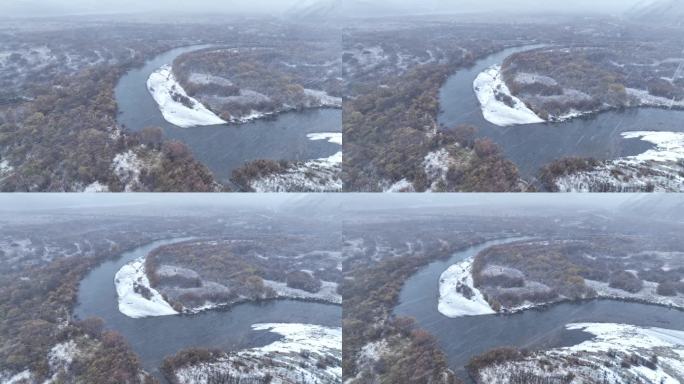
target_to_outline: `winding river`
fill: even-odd
[[[478,61],[472,68],[460,70],[449,78],[440,91],[440,107],[442,111],[438,118],[440,124],[448,128],[468,124],[478,127],[480,136],[490,138],[501,146],[508,159],[516,163],[523,177],[530,179],[536,176],[540,168],[553,161],[568,156],[591,157],[602,160],[614,159],[620,157],[636,155],[654,147],[649,143],[636,139],[625,140],[619,133],[629,131],[684,131],[684,111],[652,108],[635,108],[604,112],[559,123],[547,123],[500,127],[493,124],[484,119],[479,102],[473,90],[473,83],[478,74],[494,65],[501,65],[509,55],[534,48],[529,46],[507,49]]]
[[[440,275],[450,266],[471,257],[492,246],[514,242],[515,238],[488,242],[454,254],[449,260],[433,262],[419,271],[407,280],[400,294],[399,303],[394,311],[396,315],[414,317],[421,327],[436,336],[447,357],[450,367],[462,378],[468,380],[464,367],[471,358],[494,348],[509,346],[524,348],[551,348],[571,346],[586,341],[589,335],[579,331],[566,331],[565,324],[583,322],[606,322],[684,330],[684,312],[660,306],[612,300],[597,300],[574,303],[563,303],[510,315],[489,315],[455,318],[448,318],[437,311]]]
[[[219,180],[225,182],[229,179],[232,171],[249,161],[262,159],[298,161],[329,157],[339,151],[339,145],[330,143],[325,140],[311,141],[306,137],[309,132],[341,132],[341,109],[312,109],[299,112],[286,112],[271,118],[258,120],[249,123],[187,128],[180,128],[169,123],[164,119],[156,103],[148,91],[146,83],[150,75],[162,66],[173,62],[179,55],[205,48],[201,45],[173,49],[150,60],[141,68],[131,70],[121,78],[115,89],[115,95],[119,111],[118,124],[136,132],[146,127],[153,126],[162,128],[166,138],[182,141],[189,147],[197,159],[207,165]]]
[[[155,242],[122,254],[120,258],[114,261],[108,261],[91,271],[81,282],[78,294],[78,303],[74,310],[75,317],[82,319],[90,317],[101,317],[105,322],[106,328],[121,333],[140,358],[143,368],[164,382],[159,368],[165,357],[172,355],[183,349],[193,347],[219,348],[225,350],[236,350],[264,346],[278,339],[277,335],[267,332],[251,330],[251,325],[259,323],[302,323],[336,327],[341,327],[341,306],[290,300],[280,300],[257,304],[239,304],[227,310],[213,310],[194,315],[163,316],[138,319],[129,318],[119,312],[114,276],[119,269],[129,262],[144,256],[157,247],[182,241],[188,239],[174,239]]]

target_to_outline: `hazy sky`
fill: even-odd
[[[190,205],[204,205],[220,207],[231,206],[270,208],[281,208],[311,206],[339,206],[342,210],[346,209],[357,210],[372,207],[378,209],[420,207],[459,206],[507,206],[511,207],[551,205],[561,207],[575,207],[579,206],[609,208],[614,208],[627,204],[634,205],[638,202],[647,202],[651,203],[655,200],[671,203],[684,203],[684,195],[677,194],[657,196],[646,194],[641,195],[625,194],[445,194],[302,194],[295,193],[278,194],[124,194],[29,194],[0,194],[0,215],[5,211],[32,211],[59,208],[107,207],[144,205],[153,206],[180,207]]]
[[[441,10],[486,11],[527,12],[531,11],[538,12],[554,11],[565,12],[598,12],[619,13],[624,12],[643,0],[526,0],[411,0],[383,0],[403,6],[430,8],[436,10]]]
[[[125,13],[164,11],[169,12],[188,12],[205,13],[220,12],[224,13],[235,12],[262,12],[274,14],[282,13],[300,0],[0,0],[0,13],[19,15],[23,16],[34,15],[92,14]]]
[[[374,12],[399,13],[464,12],[494,11],[516,12],[544,12],[548,11],[565,12],[586,12],[621,13],[633,7],[636,3],[650,0],[509,0],[331,0],[0,0],[0,14],[15,16],[39,16],[50,15],[123,13],[165,11],[169,12],[198,13],[258,12],[272,14],[281,14],[296,5],[305,5],[316,2],[328,5],[334,4],[338,9],[344,9],[345,14],[353,14],[356,9],[360,14]]]

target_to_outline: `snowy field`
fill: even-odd
[[[119,311],[126,316],[133,318],[140,318],[158,316],[174,315],[179,314],[163,298],[160,293],[151,287],[145,271],[145,265],[144,258],[140,258],[122,267],[115,275],[115,283],[118,296],[118,301]],[[142,292],[148,292],[145,296]]]
[[[290,299],[297,299],[321,301],[336,304],[342,304],[342,297],[337,291],[338,283],[323,281],[319,292],[313,293],[304,290],[288,287],[286,283],[274,281],[266,280],[263,283],[268,287],[274,290],[279,298]]]
[[[589,171],[562,176],[555,180],[555,185],[560,192],[594,192],[599,191],[632,192],[643,192],[651,189],[657,192],[684,192],[684,133],[678,132],[636,131],[621,133],[625,139],[639,139],[653,144],[655,147],[641,154],[609,161]]]
[[[477,383],[503,384],[522,379],[532,382],[560,382],[572,384],[593,383],[629,384],[634,383],[665,384],[681,384],[684,380],[684,332],[669,329],[640,327],[623,324],[601,323],[567,324],[567,330],[579,330],[593,335],[591,339],[574,346],[538,352],[521,359],[490,365],[479,370]]]
[[[178,82],[173,73],[171,66],[165,65],[150,75],[147,85],[149,91],[157,103],[162,114],[165,120],[172,124],[182,128],[188,128],[197,126],[218,125],[227,123],[194,98],[189,97],[183,88]],[[190,107],[179,101],[179,98],[186,100]]]
[[[330,157],[295,163],[283,172],[262,177],[254,180],[250,183],[250,187],[255,191],[260,193],[277,192],[338,192],[342,191],[341,168],[343,152],[339,151]],[[342,132],[323,132],[321,133],[312,133],[307,135],[308,139],[312,141],[325,140],[333,144],[342,145]]]
[[[488,121],[498,126],[506,126],[541,123],[546,121],[538,116],[519,99],[512,94],[503,79],[501,71],[501,66],[496,65],[490,68],[478,75],[473,84],[474,90],[480,103],[484,118]],[[503,98],[510,100],[510,105],[501,100]]]
[[[449,268],[441,275],[439,285],[439,298],[438,309],[443,315],[451,318],[492,314],[496,313],[490,306],[480,291],[474,287],[472,272],[473,257],[454,265]]]
[[[306,324],[256,324],[251,327],[256,331],[266,331],[280,335],[282,338],[264,347],[229,353],[213,362],[204,362],[183,367],[174,372],[178,384],[196,384],[209,382],[213,377],[229,377],[246,382],[250,380],[262,380],[269,376],[271,384],[327,384],[340,383],[342,379],[341,357],[342,341],[342,329]]]

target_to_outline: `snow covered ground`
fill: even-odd
[[[268,280],[264,280],[264,284],[274,290],[279,298],[304,299],[322,301],[337,304],[342,304],[342,297],[337,291],[338,283],[330,282],[323,281],[319,292],[313,293],[299,289],[292,288],[288,287],[286,283]]]
[[[308,89],[304,89],[305,95],[313,100],[312,106],[319,107],[327,107],[342,108],[342,98],[338,97],[330,96],[327,92],[320,90]]]
[[[626,88],[627,94],[637,100],[640,106],[660,107],[665,108],[684,108],[684,100],[678,101],[674,99],[668,99],[668,98],[651,95],[648,90],[643,90],[631,88]]]
[[[204,105],[195,99],[188,96],[173,74],[171,66],[165,65],[150,75],[147,85],[149,91],[157,103],[162,114],[166,121],[179,127],[186,128],[198,126],[227,124],[227,122],[223,120],[204,106]],[[190,107],[179,101],[179,99],[186,100]]]
[[[558,190],[562,192],[603,192],[607,191],[620,192],[643,192],[647,191],[666,192],[684,192],[684,147],[684,133],[678,132],[637,131],[621,133],[625,139],[638,139],[652,143],[655,147],[639,155],[607,161],[590,171],[561,176],[554,181]]]
[[[136,190],[140,187],[140,175],[143,168],[143,163],[133,150],[129,150],[129,151],[117,154],[113,160],[112,167],[114,173],[124,185],[124,192],[132,192]]]
[[[283,172],[256,179],[251,182],[250,186],[254,191],[262,193],[273,192],[342,192],[341,168],[343,152],[339,151],[330,157],[295,163]],[[313,133],[306,135],[311,141],[326,140],[331,143],[342,145],[342,132],[323,132],[321,133]]]
[[[145,271],[145,262],[144,258],[140,258],[122,267],[115,275],[115,283],[118,296],[118,303],[119,311],[125,315],[132,318],[139,318],[172,315],[179,314],[163,298],[160,293],[151,287]]]
[[[108,186],[103,184],[98,181],[96,181],[84,187],[82,190],[83,193],[100,193],[109,192],[109,190]]]
[[[684,332],[675,330],[608,323],[567,324],[567,330],[578,330],[592,334],[592,339],[570,347],[537,352],[523,359],[490,365],[479,370],[478,383],[487,383],[498,384],[509,383],[514,379],[525,379],[531,382],[562,382],[572,384],[603,382],[619,384],[638,383],[661,384],[679,384],[684,382]],[[570,378],[569,381],[560,381],[561,378]]]
[[[406,179],[403,179],[393,184],[389,185],[383,189],[383,193],[392,193],[407,192],[405,193],[415,192],[415,186],[411,182]]]
[[[448,317],[453,318],[465,316],[471,316],[493,314],[497,313],[490,306],[480,291],[474,287],[472,271],[473,258],[470,258],[452,266],[442,273],[439,284],[439,301],[438,308],[439,312]]]
[[[16,374],[13,374],[5,372],[0,372],[0,383],[5,384],[20,384],[29,383],[33,381],[33,376],[29,370],[25,370]]]
[[[0,161],[0,181],[11,174],[13,170],[13,168],[9,163],[7,160],[4,160]]]
[[[484,118],[488,121],[498,126],[508,126],[526,124],[542,123],[546,121],[539,117],[520,100],[512,94],[503,79],[501,71],[501,66],[496,65],[479,74],[474,81],[474,90],[480,103]],[[505,98],[510,101],[509,104],[501,100]]]
[[[642,288],[639,292],[633,293],[618,289],[611,288],[608,283],[601,282],[590,280],[585,280],[586,284],[597,292],[598,296],[602,298],[607,298],[629,300],[641,301],[665,306],[669,306],[684,309],[684,294],[679,293],[675,296],[663,296],[658,294],[657,291],[658,283],[645,281]]]
[[[263,347],[226,354],[212,362],[203,362],[182,367],[173,373],[179,384],[207,383],[212,377],[231,377],[242,381],[259,380],[270,376],[272,384],[327,384],[340,383],[342,379],[341,357],[342,341],[342,329],[306,324],[256,324],[251,327],[256,331],[266,331],[280,335],[281,339]]]

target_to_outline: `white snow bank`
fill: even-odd
[[[527,377],[536,382],[562,382],[569,377],[573,378],[571,383],[605,383],[626,384],[635,383],[680,384],[684,378],[684,363],[681,358],[684,354],[684,332],[658,328],[641,327],[623,324],[602,323],[567,324],[566,329],[584,331],[594,335],[593,339],[571,347],[540,351],[520,360],[497,363],[484,367],[478,371],[478,382],[497,384],[510,383],[514,378]]]
[[[166,121],[179,127],[186,128],[198,126],[227,124],[227,122],[223,120],[204,106],[204,105],[195,99],[188,96],[173,74],[171,66],[165,65],[150,75],[147,85],[149,91],[157,103],[162,114]],[[179,101],[174,100],[174,95],[185,99],[192,107],[187,106]]]
[[[333,384],[342,382],[341,356],[342,352],[342,329],[306,324],[256,324],[251,327],[256,331],[267,331],[281,335],[281,339],[266,346],[227,354],[216,361],[196,364],[183,367],[173,372],[178,384],[192,384],[208,382],[210,377],[223,376],[227,375],[242,382],[262,382],[268,377],[271,383],[289,384],[293,383],[314,384]]]
[[[163,298],[160,293],[151,287],[145,272],[144,258],[140,258],[122,267],[115,275],[115,281],[118,298],[118,304],[120,312],[129,317],[134,318],[140,318],[158,316],[174,315],[179,314]],[[149,290],[150,295],[149,299],[135,291],[136,286],[140,287],[144,290]]]
[[[579,351],[588,352],[603,352],[612,350],[623,352],[632,352],[645,349],[650,349],[661,347],[684,349],[684,331],[680,331],[660,328],[639,327],[625,324],[605,323],[578,323],[566,325],[567,330],[580,330],[594,335],[592,339],[571,347],[565,348],[565,350],[575,352]]]
[[[486,70],[478,75],[473,84],[475,92],[480,103],[484,118],[488,121],[498,126],[506,126],[541,123],[546,121],[538,116],[519,99],[512,94],[503,79],[501,72],[501,66],[496,65]],[[497,95],[509,98],[514,106],[510,106],[503,102],[497,99]]]
[[[448,268],[440,277],[439,294],[440,292],[438,308],[439,312],[448,317],[453,318],[465,316],[472,316],[492,314],[496,313],[489,305],[480,291],[474,287],[472,275],[472,268],[473,258],[470,258]]]

